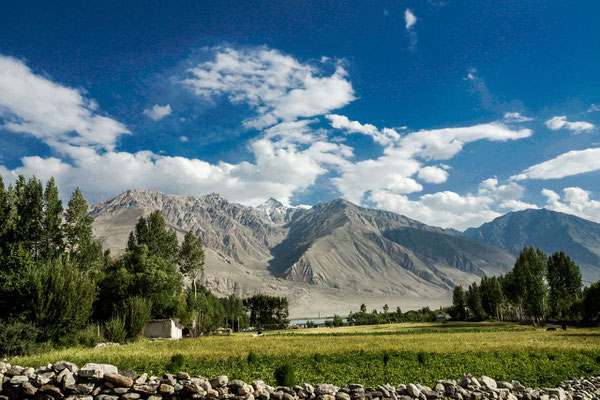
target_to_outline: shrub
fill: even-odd
[[[181,370],[183,366],[185,359],[183,355],[179,353],[172,356],[169,363],[166,368],[170,373],[175,374]]]
[[[390,359],[390,354],[386,352],[387,353],[384,353],[383,357],[383,361],[384,367],[387,367],[387,365]]]
[[[252,351],[250,351],[248,355],[247,360],[248,364],[257,364],[259,360],[258,361],[258,356]]]
[[[127,335],[126,328],[126,323],[125,319],[122,315],[116,314],[109,320],[104,324],[104,335],[106,339],[110,342],[120,343],[124,343],[126,339]]]
[[[429,354],[424,352],[418,352],[417,355],[417,359],[420,365],[421,364],[426,364],[429,358]]]
[[[135,296],[125,301],[123,308],[126,324],[126,333],[128,339],[137,339],[142,334],[145,327],[151,317],[152,303],[150,300],[139,296]]]
[[[309,319],[306,323],[306,327],[308,328],[312,328],[316,327],[316,325],[314,321],[310,320]]]
[[[65,337],[74,334],[85,326],[92,312],[92,306],[95,298],[96,284],[89,274],[82,271],[78,265],[67,257],[47,262],[28,268],[26,275],[28,283],[27,309],[31,315],[30,319],[40,328],[40,335],[42,340],[48,340],[59,341]]]
[[[20,356],[32,353],[36,347],[36,341],[39,334],[39,330],[34,324],[15,321],[0,321],[0,358],[6,356]]]
[[[102,338],[99,334],[99,330],[98,325],[88,325],[86,328],[80,331],[76,334],[75,339],[76,344],[85,347],[95,347],[98,343],[102,342]]]
[[[324,356],[320,353],[315,353],[313,357],[316,362],[322,362],[324,360]]]
[[[296,385],[295,378],[295,368],[291,363],[287,362],[287,363],[283,364],[277,368],[274,372],[274,376],[277,383],[277,385],[281,386],[292,387]]]

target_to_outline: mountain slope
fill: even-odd
[[[205,284],[212,290],[222,295],[233,293],[244,296],[258,292],[288,296],[291,300],[291,315],[314,315],[320,311],[345,313],[357,308],[360,303],[369,301],[371,306],[381,306],[386,303],[403,307],[448,304],[448,292],[456,283],[467,284],[483,276],[503,273],[513,265],[514,257],[508,252],[476,242],[446,230],[426,225],[398,214],[363,208],[341,199],[307,208],[288,207],[273,199],[258,207],[249,207],[229,202],[216,194],[199,197],[175,196],[148,190],[132,190],[92,206],[90,214],[95,217],[94,232],[105,246],[118,253],[125,248],[128,235],[139,217],[160,209],[171,228],[182,238],[184,233],[191,229],[202,237],[206,248]]]
[[[600,280],[600,224],[571,215],[544,209],[529,209],[522,211],[509,213],[479,227],[466,230],[463,234],[467,237],[480,242],[503,248],[517,255],[524,247],[532,245],[538,247],[547,253],[563,250],[580,266],[584,280],[588,282]]]

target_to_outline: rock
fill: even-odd
[[[349,394],[339,391],[338,391],[335,396],[335,399],[338,400],[350,400],[351,398]]]
[[[148,384],[134,384],[133,389],[135,391],[144,394],[155,394],[158,387],[158,384],[150,384],[146,383]]]
[[[422,388],[424,389],[420,389],[422,395],[423,393],[428,400],[437,399],[439,396],[438,392],[432,390],[428,388]]]
[[[121,394],[121,399],[124,400],[136,400],[141,398],[140,394],[133,392],[129,392],[131,393],[126,393],[122,395]]]
[[[500,389],[506,389],[511,390],[513,389],[513,385],[511,383],[503,381],[498,381],[497,384],[497,388]]]
[[[96,395],[95,400],[119,400],[119,396],[107,394],[101,394],[97,396]]]
[[[57,387],[51,384],[47,384],[45,385],[44,385],[39,388],[39,392],[50,394],[51,396],[62,399],[64,395],[61,390]]]
[[[109,382],[113,383],[115,386],[120,387],[124,387],[128,388],[134,385],[133,379],[130,378],[117,373],[107,372],[104,375],[104,379]]]
[[[219,397],[219,393],[215,389],[211,389],[207,391],[206,392],[206,396],[213,398],[217,398]]]
[[[558,400],[566,400],[566,395],[565,391],[561,388],[550,388],[552,389],[547,389],[549,395],[552,395],[558,398]]]
[[[33,385],[29,382],[24,382],[26,383],[23,383],[21,387],[22,387],[23,393],[29,396],[31,396],[35,395],[38,390],[38,388]]]
[[[168,384],[162,383],[161,383],[158,388],[158,391],[163,394],[172,394],[175,392],[174,387]]]
[[[497,388],[497,384],[495,380],[487,376],[482,376],[479,378],[479,382],[483,384],[483,386],[484,386],[491,389],[495,389]]]
[[[56,375],[53,371],[49,371],[51,372],[45,372],[37,375],[34,379],[35,383],[41,386],[50,382]]]
[[[74,373],[78,373],[78,369],[77,365],[71,362],[67,361],[60,361],[52,365],[52,367],[55,371],[59,372],[67,368],[70,372]]]
[[[188,380],[190,379],[190,375],[188,373],[184,372],[178,372],[177,375],[177,379],[182,380]]]
[[[23,375],[15,375],[10,379],[10,383],[14,385],[19,385],[24,384],[24,383],[29,381],[29,379],[27,376]]]
[[[331,384],[317,384],[313,392],[317,395],[333,395],[337,392],[338,388]]]
[[[228,377],[224,375],[220,375],[222,376],[218,376],[210,380],[210,383],[213,388],[217,388],[228,385]]]
[[[143,373],[135,380],[135,384],[142,384],[146,383],[148,377],[147,373]]]
[[[419,397],[421,393],[417,386],[413,384],[408,384],[406,388],[408,395],[409,395],[414,398],[419,398]]]
[[[111,373],[118,374],[118,369],[116,366],[108,364],[104,364],[88,363],[83,366],[78,372],[79,376],[90,379],[102,379],[105,373]]]
[[[90,394],[94,391],[95,385],[92,383],[78,383],[74,385],[69,387],[68,388],[69,391],[79,395],[86,395]]]

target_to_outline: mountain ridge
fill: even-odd
[[[118,253],[125,248],[127,237],[139,217],[155,210],[161,210],[169,227],[175,230],[180,239],[190,229],[203,238],[206,254],[205,284],[219,295],[234,293],[244,296],[260,292],[291,297],[291,315],[307,315],[318,311],[347,313],[368,299],[375,305],[392,304],[408,306],[408,302],[422,306],[430,303],[436,306],[449,303],[449,290],[456,284],[467,284],[482,277],[506,272],[513,264],[514,258],[509,252],[471,240],[444,229],[427,225],[399,214],[361,207],[343,199],[337,199],[308,208],[287,206],[273,198],[259,206],[251,207],[229,202],[216,193],[198,197],[169,195],[158,191],[135,189],[90,206],[90,214],[95,218],[94,233],[105,246]]]

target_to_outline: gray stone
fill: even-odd
[[[128,393],[121,395],[121,399],[124,400],[136,400],[141,398],[139,397],[141,397],[139,393],[131,392],[129,393]]]
[[[29,382],[25,382],[21,387],[22,387],[23,393],[29,396],[33,396],[37,392],[38,388],[33,385]]]
[[[69,391],[79,395],[86,395],[90,394],[94,391],[95,385],[92,383],[77,383],[77,384],[68,387]]]
[[[331,384],[317,384],[315,387],[314,393],[317,395],[333,395],[337,392],[338,388],[335,386]]]
[[[27,376],[23,375],[15,375],[10,379],[10,383],[14,385],[19,385],[24,384],[24,383],[29,381],[29,379]]]
[[[177,375],[177,379],[182,380],[188,380],[190,379],[190,375],[188,373],[184,372],[178,372]]]
[[[115,365],[106,364],[88,363],[83,366],[79,371],[79,376],[86,378],[97,379],[102,379],[105,373],[111,373],[118,374],[118,369]]]
[[[174,387],[168,384],[162,383],[161,383],[158,388],[158,391],[163,394],[172,394],[175,392]]]
[[[145,384],[136,384],[133,386],[133,390],[140,393],[147,394],[155,394],[159,384],[155,384],[147,383]]]
[[[222,376],[218,376],[210,380],[210,383],[213,388],[217,388],[228,385],[228,377],[224,375],[220,375]]]
[[[127,388],[133,386],[134,383],[132,379],[123,375],[116,373],[106,372],[104,375],[104,379],[109,382],[113,383],[116,387],[125,387]]]
[[[148,377],[147,373],[143,373],[136,379],[135,380],[135,384],[143,384],[147,382]]]
[[[65,369],[67,369],[71,372],[76,373],[78,372],[78,368],[77,365],[71,362],[62,360],[52,365],[52,367],[55,371],[59,372]]]
[[[419,398],[419,397],[421,393],[417,386],[413,384],[408,384],[406,388],[408,395],[409,395],[414,398]]]
[[[96,395],[95,400],[119,400],[119,396],[107,394],[101,394],[97,396]]]
[[[338,391],[335,396],[336,400],[350,400],[350,398],[351,398],[349,394],[339,391]]]
[[[498,381],[497,384],[497,388],[500,389],[506,389],[511,390],[513,389],[513,385],[511,383],[503,381]]]
[[[52,371],[48,372],[45,372],[37,375],[34,380],[40,386],[48,383],[57,375]]]
[[[495,389],[497,388],[497,384],[495,380],[489,377],[484,375],[479,378],[479,382],[483,384],[483,386],[484,386],[491,389]]]
[[[76,383],[75,375],[71,372],[68,372],[70,370],[65,369],[64,371],[68,371],[62,378],[62,383],[63,389],[66,389],[70,387],[75,385]]]

